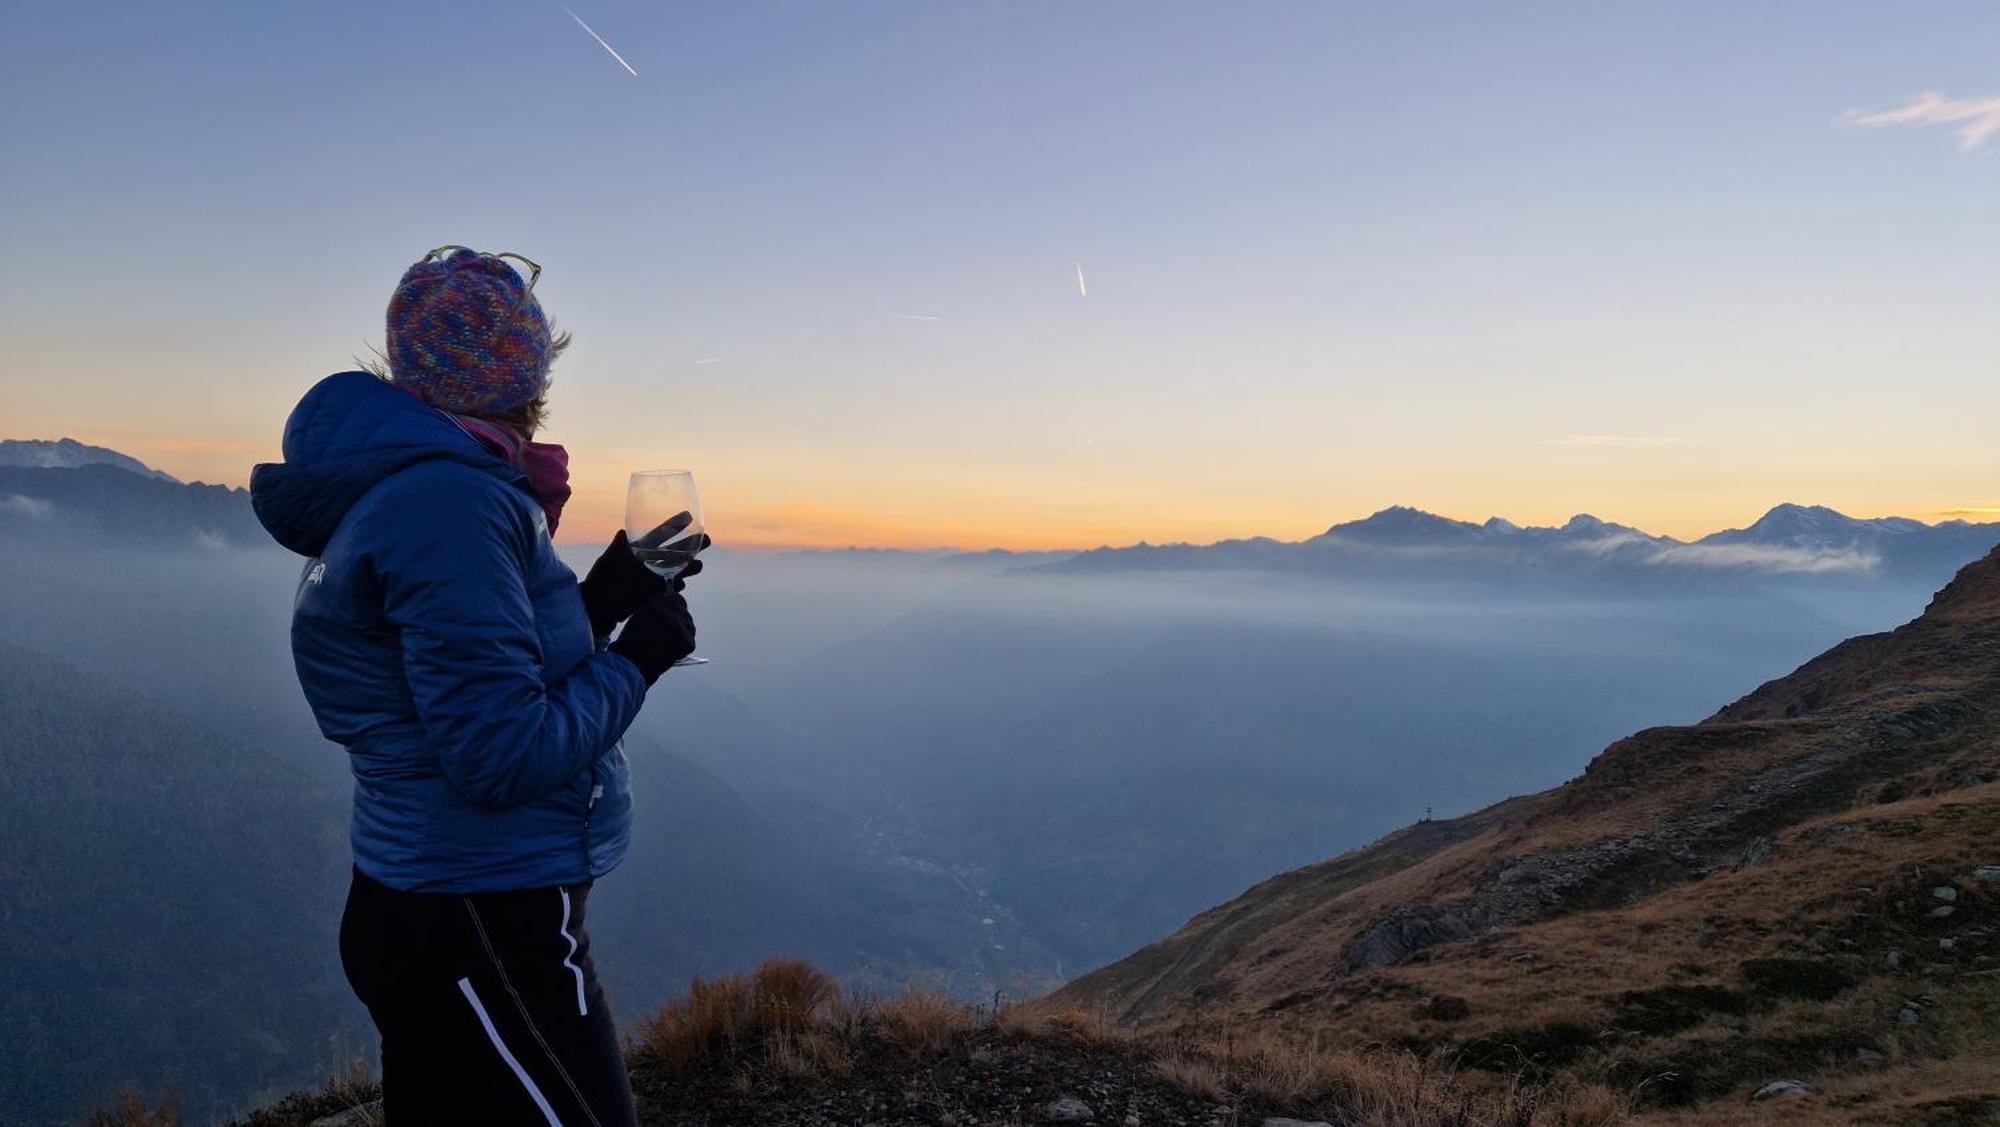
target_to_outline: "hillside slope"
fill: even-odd
[[[1823,1090],[1811,1100],[1830,1121],[2000,1123],[2000,717],[2000,550],[1962,570],[1919,618],[1892,632],[1852,639],[1693,726],[1645,730],[1610,746],[1570,783],[1456,819],[1419,823],[1346,855],[1276,877],[1197,917],[1169,938],[1066,986],[1050,1003],[1100,1012],[1145,1034],[1280,1032],[1447,1050],[1471,1067],[1565,1070],[1637,1089],[1648,1106],[1721,1110],[1771,1079],[1797,1078]]]

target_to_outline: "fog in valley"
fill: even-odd
[[[1276,872],[1333,855],[1426,815],[1447,817],[1575,775],[1604,744],[1647,725],[1691,722],[1846,636],[1893,626],[1917,613],[1944,574],[1717,573],[1669,582],[1493,582],[1475,572],[1346,575],[1281,569],[1078,566],[1062,557],[854,552],[757,555],[717,550],[689,592],[710,666],[671,671],[628,736],[637,805],[632,853],[591,897],[596,959],[625,1016],[655,1008],[688,981],[782,953],[806,955],[861,986],[939,985],[971,999],[1031,994],[1164,935],[1191,915]],[[347,877],[348,776],[342,751],[318,737],[291,670],[286,627],[299,560],[243,538],[70,536],[19,520],[0,541],[0,710],[4,956],[14,985],[0,997],[10,1050],[0,1068],[0,1104],[58,1117],[127,1080],[152,1093],[171,1087],[197,1117],[314,1081],[373,1035],[342,980],[334,941]]]

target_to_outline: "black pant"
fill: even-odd
[[[343,918],[339,945],[347,978],[381,1034],[385,1118],[392,1127],[473,1124],[579,1127],[632,1127],[636,1122],[633,1101],[612,1018],[594,973],[582,920],[589,885],[468,895],[413,893],[390,889],[356,870]]]

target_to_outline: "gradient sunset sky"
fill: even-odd
[[[2000,5],[1843,3],[837,2],[580,0],[575,9],[638,73],[629,73],[553,0],[411,4],[8,4],[0,16],[0,437],[73,437],[122,449],[180,476],[242,485],[305,387],[381,342],[383,303],[402,268],[441,242],[521,252],[545,264],[538,293],[577,343],[557,368],[549,438],[570,445],[579,493],[564,533],[595,540],[617,525],[627,471],[681,465],[697,470],[717,540],[731,544],[1031,547],[1310,534],[1391,503],[1545,524],[1582,510],[1680,536],[1746,523],[1781,500],[1927,518],[2000,505]]]

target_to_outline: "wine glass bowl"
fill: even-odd
[[[625,525],[628,543],[635,556],[652,572],[670,581],[681,575],[708,543],[701,504],[692,473],[686,470],[654,470],[634,472],[629,479]],[[689,656],[676,662],[677,667],[708,664],[708,658]]]
[[[649,569],[669,580],[681,574],[705,545],[703,513],[692,473],[685,470],[655,470],[633,473],[629,481],[625,524],[628,541],[635,554]]]

